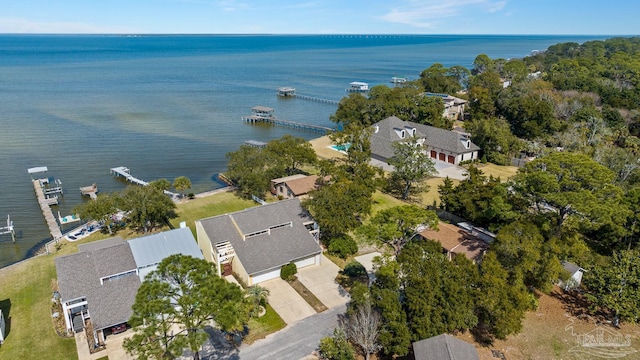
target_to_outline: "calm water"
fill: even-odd
[[[97,183],[101,192],[121,190],[126,184],[109,176],[109,169],[120,165],[129,167],[135,176],[147,180],[188,176],[193,184],[193,193],[221,187],[212,178],[226,167],[225,154],[249,139],[268,141],[288,133],[311,139],[319,134],[274,127],[254,127],[241,122],[241,116],[249,114],[251,106],[260,105],[274,107],[279,118],[330,126],[329,116],[336,106],[300,100],[278,99],[274,93],[279,86],[293,86],[302,94],[338,100],[345,95],[344,90],[350,81],[365,81],[373,85],[386,84],[393,75],[405,75],[412,78],[435,62],[470,67],[476,55],[485,53],[492,57],[521,57],[555,43],[569,41],[582,42],[600,37],[504,36],[92,36],[0,35],[0,227],[9,213],[19,235],[14,245],[8,235],[0,235],[0,267],[21,260],[37,245],[50,236],[34,195],[27,168],[48,165],[50,176],[61,179],[66,192],[58,209],[65,216],[82,200],[78,187]]]

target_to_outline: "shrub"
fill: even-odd
[[[294,275],[297,273],[297,268],[295,264],[296,263],[290,263],[286,265],[284,265],[281,269],[280,276],[283,280],[287,280],[288,281],[293,280]]]
[[[190,193],[187,195],[188,199],[193,199],[195,198],[195,194],[194,193]]]
[[[365,268],[362,264],[357,261],[353,261],[348,264],[347,264],[343,270],[343,273],[348,276],[352,278],[354,278],[362,276],[367,276],[367,272]]]
[[[358,246],[354,239],[348,235],[345,234],[337,238],[332,239],[329,244],[328,251],[332,254],[340,257],[344,259],[351,255],[355,254],[358,250]]]
[[[326,337],[321,339],[319,349],[319,353],[322,359],[333,360],[351,360],[355,359],[355,352],[347,340],[345,332],[338,328],[334,329],[333,337]]]

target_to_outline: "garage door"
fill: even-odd
[[[273,271],[265,273],[252,276],[252,284],[254,285],[259,283],[262,282],[276,278],[280,277],[280,269],[278,269]]]
[[[446,155],[444,153],[440,153],[439,156],[439,160],[442,161],[446,161]]]
[[[298,261],[295,263],[298,269],[308,266],[314,265],[315,263],[315,256],[310,258]]]
[[[437,157],[437,152],[435,150],[431,150],[430,153],[430,157],[436,159]]]
[[[448,162],[452,164],[456,163],[455,162],[455,157],[451,155],[448,155]]]

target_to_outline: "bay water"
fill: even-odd
[[[227,168],[225,154],[236,149],[246,140],[268,141],[289,134],[310,139],[320,134],[287,128],[247,125],[240,120],[256,105],[273,107],[278,118],[323,126],[333,126],[328,117],[336,111],[336,105],[296,99],[283,99],[276,96],[277,87],[293,86],[299,94],[335,100],[342,98],[349,83],[355,81],[389,85],[392,76],[405,76],[415,80],[421,71],[438,61],[447,67],[455,65],[470,67],[477,54],[506,58],[522,57],[556,43],[570,41],[580,42],[606,38],[595,36],[318,35],[0,35],[0,226],[4,226],[8,214],[13,220],[17,236],[15,244],[8,235],[0,235],[0,268],[31,255],[50,235],[37,202],[27,169],[32,167],[48,166],[48,176],[61,179],[65,193],[55,211],[67,216],[77,204],[88,200],[81,197],[79,187],[97,183],[100,192],[120,191],[126,184],[110,175],[109,168],[128,166],[134,176],[146,180],[187,176],[194,183],[190,192],[201,192],[223,187],[215,178]]]

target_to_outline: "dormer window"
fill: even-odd
[[[376,125],[374,127],[374,133],[378,133],[379,131],[379,127],[380,126]]]
[[[416,128],[411,127],[407,126],[405,126],[405,132],[410,136],[415,137],[416,133]]]
[[[396,132],[397,136],[401,138],[402,139],[404,139],[406,135],[406,133],[405,129],[396,128],[392,129]]]

